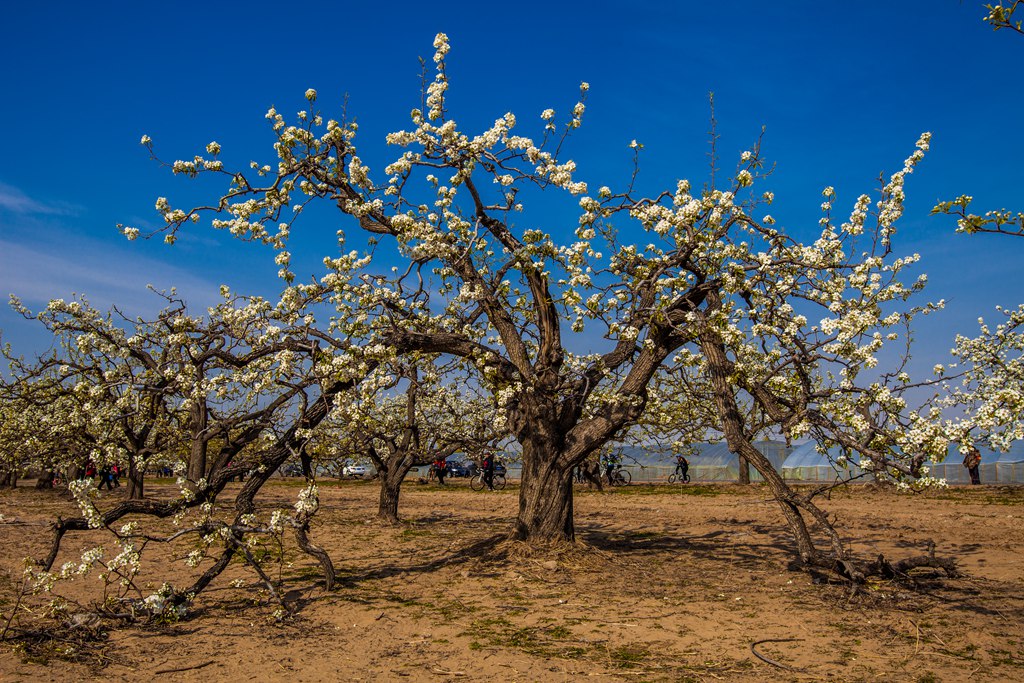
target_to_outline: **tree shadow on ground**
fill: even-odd
[[[339,588],[351,588],[363,581],[384,579],[398,576],[431,573],[443,567],[462,565],[485,558],[493,562],[502,561],[507,555],[507,550],[503,550],[500,544],[507,539],[507,534],[502,533],[489,536],[475,540],[450,552],[443,552],[426,561],[399,566],[395,564],[353,572],[348,572],[338,578]]]
[[[687,553],[715,560],[728,560],[733,567],[752,569],[764,566],[765,562],[782,562],[792,559],[794,552],[792,539],[784,530],[763,525],[736,524],[737,529],[730,530],[722,529],[699,535],[687,535],[657,532],[628,532],[615,531],[595,525],[577,527],[577,537],[585,543],[600,550],[636,557],[653,556],[663,553],[678,554]]]

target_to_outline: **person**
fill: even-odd
[[[440,485],[445,485],[444,479],[447,473],[447,466],[445,460],[440,457],[434,460],[433,466]]]
[[[105,484],[108,490],[112,490],[111,479],[112,481],[111,471],[109,466],[104,466],[98,471],[99,482],[97,489],[102,490]]]
[[[604,455],[605,469],[606,477],[610,486],[613,485],[613,478],[615,470],[619,467],[619,456],[612,452]]]
[[[120,487],[121,485],[119,479],[121,472],[120,467],[117,463],[111,466],[110,475],[110,480],[113,487]]]
[[[688,473],[689,463],[683,454],[678,454],[676,457],[676,461],[675,474],[679,474],[679,481],[689,481]]]
[[[980,485],[980,471],[981,455],[979,450],[975,447],[971,446],[964,458],[963,465],[968,469],[971,485]]]
[[[487,488],[492,491],[494,491],[493,480],[495,469],[495,460],[492,453],[486,453],[482,465],[482,479]]]

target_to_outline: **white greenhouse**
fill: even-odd
[[[826,482],[844,481],[856,478],[864,473],[855,463],[859,458],[855,456],[845,463],[841,457],[844,452],[838,447],[829,448],[827,455],[819,452],[816,442],[808,442],[794,447],[781,466],[781,473],[784,479],[791,481]]]

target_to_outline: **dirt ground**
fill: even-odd
[[[193,613],[178,623],[119,627],[83,625],[79,631],[96,637],[76,644],[0,643],[0,681],[140,680],[367,681],[566,681],[587,678],[612,681],[1024,681],[1024,489],[978,487],[907,496],[861,487],[834,495],[825,504],[858,554],[896,559],[921,553],[932,539],[940,555],[957,556],[964,577],[951,580],[923,571],[916,590],[880,581],[858,595],[792,568],[794,556],[778,510],[763,488],[730,486],[633,486],[602,493],[579,490],[575,501],[579,548],[536,550],[502,540],[517,511],[517,490],[474,493],[464,486],[406,485],[401,502],[402,527],[385,527],[372,520],[378,490],[372,481],[321,485],[322,508],[310,537],[329,551],[338,568],[340,585],[327,594],[312,559],[289,548],[275,573],[294,616],[278,623],[272,616],[276,607],[242,564],[233,565],[198,600]],[[24,556],[42,556],[47,545],[46,525],[54,514],[74,515],[74,506],[56,494],[22,489],[0,493],[0,615],[11,614]],[[267,486],[267,502],[290,507],[299,488],[283,481]],[[183,564],[168,557],[146,571],[157,584]],[[99,598],[95,577],[76,587]],[[44,623],[22,618],[16,624],[29,629]],[[248,588],[232,588],[230,580],[246,579]],[[60,560],[72,559],[77,538]]]

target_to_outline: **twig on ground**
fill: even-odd
[[[461,671],[457,671],[445,670],[437,666],[431,668],[431,672],[439,675],[462,676],[468,675],[466,673]]]
[[[164,674],[181,672],[194,670],[202,668],[214,663],[216,660],[210,660],[194,665],[183,667],[164,669],[158,670],[153,673],[157,674]]]
[[[804,639],[792,638],[784,639],[765,639],[754,642],[750,646],[751,652],[759,659],[771,665],[784,670],[795,672],[805,672],[805,669],[793,667],[780,663],[761,654],[756,650],[756,646],[761,644],[768,643],[799,642]]]

